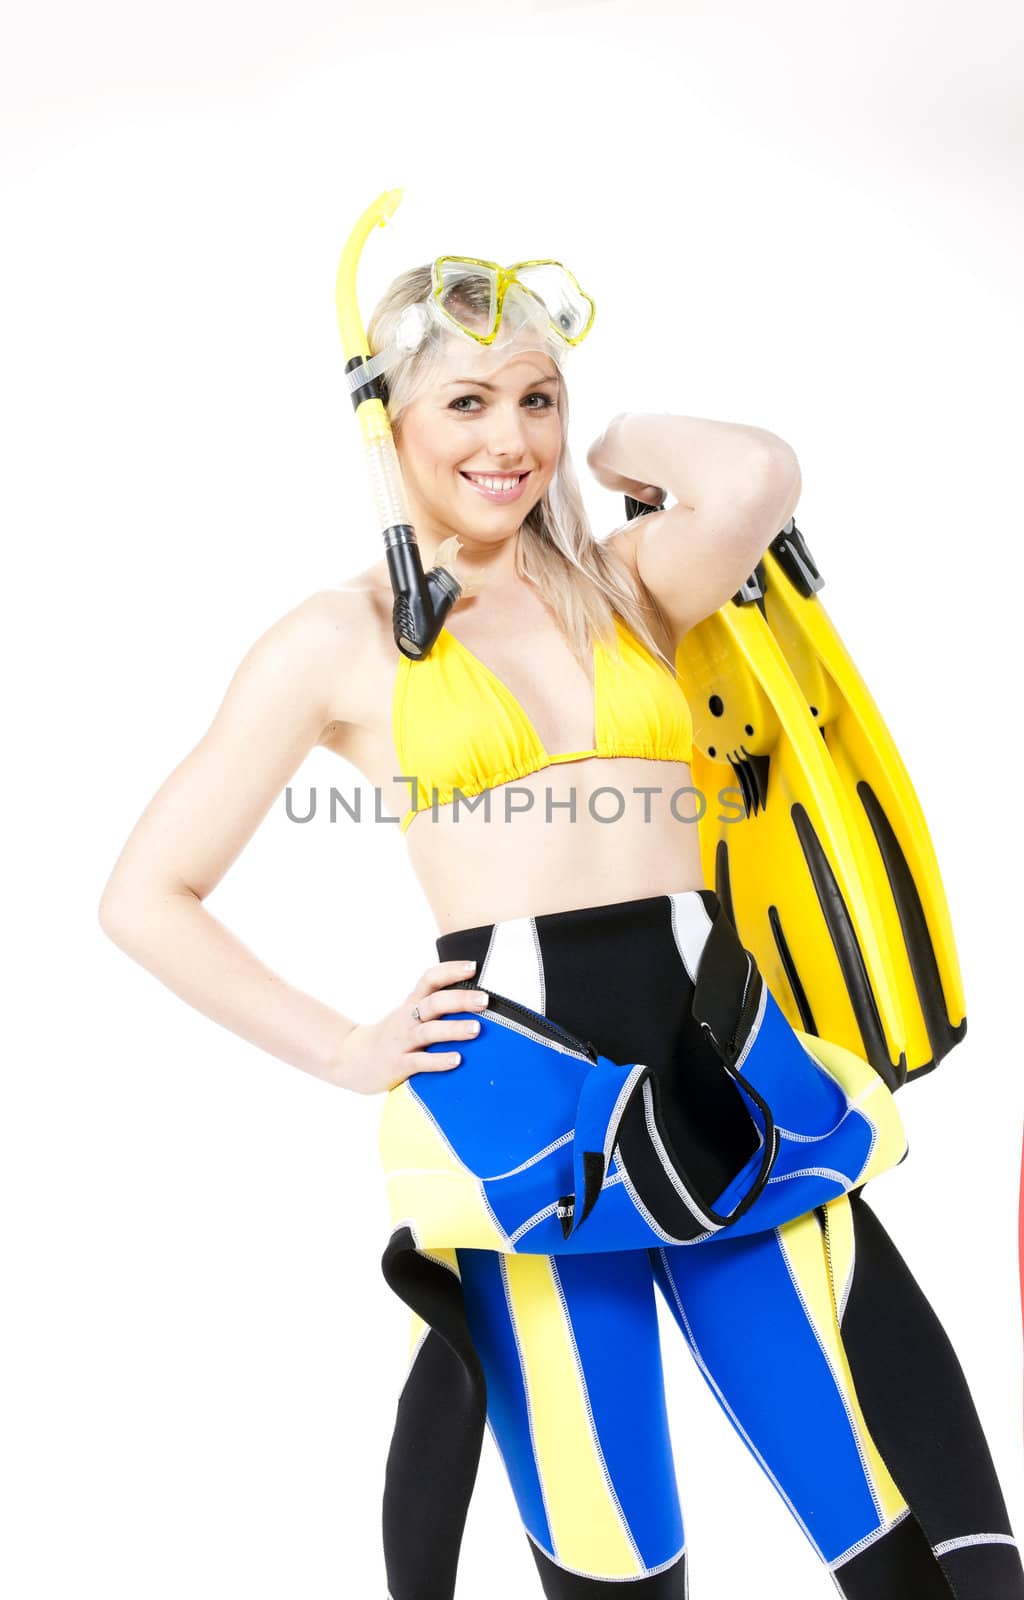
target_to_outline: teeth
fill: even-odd
[[[485,476],[473,474],[467,474],[470,480],[481,485],[494,492],[502,492],[512,487],[518,482],[521,475],[517,474],[502,478]]]

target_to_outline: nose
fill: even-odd
[[[490,453],[495,459],[506,459],[513,464],[519,461],[527,452],[526,420],[521,406],[517,403],[492,405],[489,415],[489,426],[487,432],[487,446]]]

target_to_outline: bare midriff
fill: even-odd
[[[557,764],[487,791],[484,795],[420,811],[406,831],[410,860],[442,933],[498,921],[703,887],[697,820],[702,805],[715,806],[715,798],[696,796],[687,763],[625,757],[587,759]]]

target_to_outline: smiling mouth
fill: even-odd
[[[473,473],[462,471],[461,475],[470,481],[505,488],[513,487],[529,474],[525,472],[514,474],[495,474]]]
[[[530,474],[529,471],[519,474],[474,474],[463,471],[459,474],[482,495],[493,500],[504,500],[517,498]]]

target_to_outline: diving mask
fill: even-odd
[[[432,331],[455,333],[484,347],[528,336],[532,347],[542,348],[559,364],[569,348],[580,344],[592,328],[596,306],[568,269],[554,259],[520,262],[509,267],[476,258],[445,256],[433,262],[431,296],[406,308],[400,316],[390,345],[348,376],[353,390],[371,378],[383,377],[400,360],[424,344]]]
[[[595,303],[581,288],[572,273],[559,262],[551,260],[525,261],[506,268],[496,263],[472,258],[445,256],[433,262],[431,304],[450,325],[482,345],[492,345],[501,327],[507,291],[514,283],[537,301],[546,313],[552,334],[565,345],[575,346],[589,333],[595,314]]]

